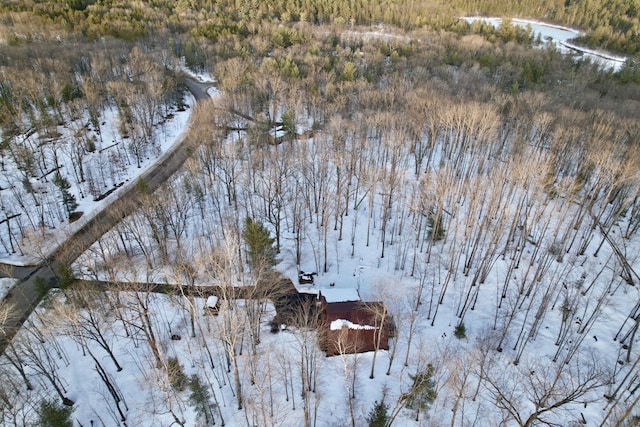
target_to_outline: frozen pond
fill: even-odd
[[[524,28],[530,26],[534,33],[534,37],[540,36],[541,39],[556,46],[558,50],[564,53],[578,52],[583,55],[589,57],[593,60],[599,62],[604,67],[618,70],[622,65],[626,59],[625,57],[580,47],[571,42],[570,40],[583,34],[579,31],[564,27],[547,24],[535,21],[516,19],[512,19],[512,24],[520,26]],[[482,20],[492,24],[496,28],[502,24],[502,18],[468,17],[464,19],[470,23],[476,20]]]

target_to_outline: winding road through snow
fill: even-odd
[[[72,235],[39,265],[23,267],[4,265],[0,265],[0,277],[12,277],[19,280],[15,287],[6,294],[4,308],[0,310],[0,354],[2,354],[13,337],[40,302],[48,290],[60,284],[59,272],[71,263],[90,247],[93,243],[125,217],[135,211],[139,204],[141,192],[134,181],[120,191],[117,198]],[[146,191],[154,191],[179,169],[185,162],[190,153],[187,134],[141,176],[146,185]],[[185,85],[199,103],[210,98],[208,91],[214,84],[200,82],[187,76]]]

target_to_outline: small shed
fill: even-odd
[[[220,302],[219,298],[215,295],[210,295],[207,299],[205,306],[205,315],[218,315],[219,313],[220,306]]]
[[[325,297],[321,292],[317,295],[320,301],[323,321],[319,329],[321,349],[329,356],[347,353],[357,353],[377,350],[388,350],[389,328],[388,314],[384,302],[364,302],[345,292],[341,293],[348,300],[344,301],[336,301],[336,295],[329,295]]]
[[[307,272],[300,270],[298,274],[298,283],[301,284],[314,284],[314,276],[318,274],[315,272]]]

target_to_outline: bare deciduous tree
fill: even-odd
[[[483,384],[496,406],[521,427],[528,427],[541,423],[551,423],[559,419],[567,421],[571,413],[568,408],[575,405],[583,405],[599,398],[595,391],[604,384],[605,376],[603,372],[597,365],[596,360],[585,358],[581,360],[575,359],[567,363],[552,363],[547,360],[529,361],[516,367],[512,365],[495,365],[484,373]]]

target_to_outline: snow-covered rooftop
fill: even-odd
[[[218,297],[214,295],[207,297],[206,305],[207,307],[214,308],[218,302]]]
[[[354,301],[360,301],[360,296],[358,290],[353,288],[332,288],[328,289],[321,289],[320,294],[324,296],[327,303],[332,303]]]
[[[338,319],[331,322],[330,327],[331,330],[341,330],[343,327],[347,327],[349,329],[367,329],[371,330],[373,329],[377,329],[376,327],[369,325],[363,325],[354,323],[348,320],[342,319]]]

